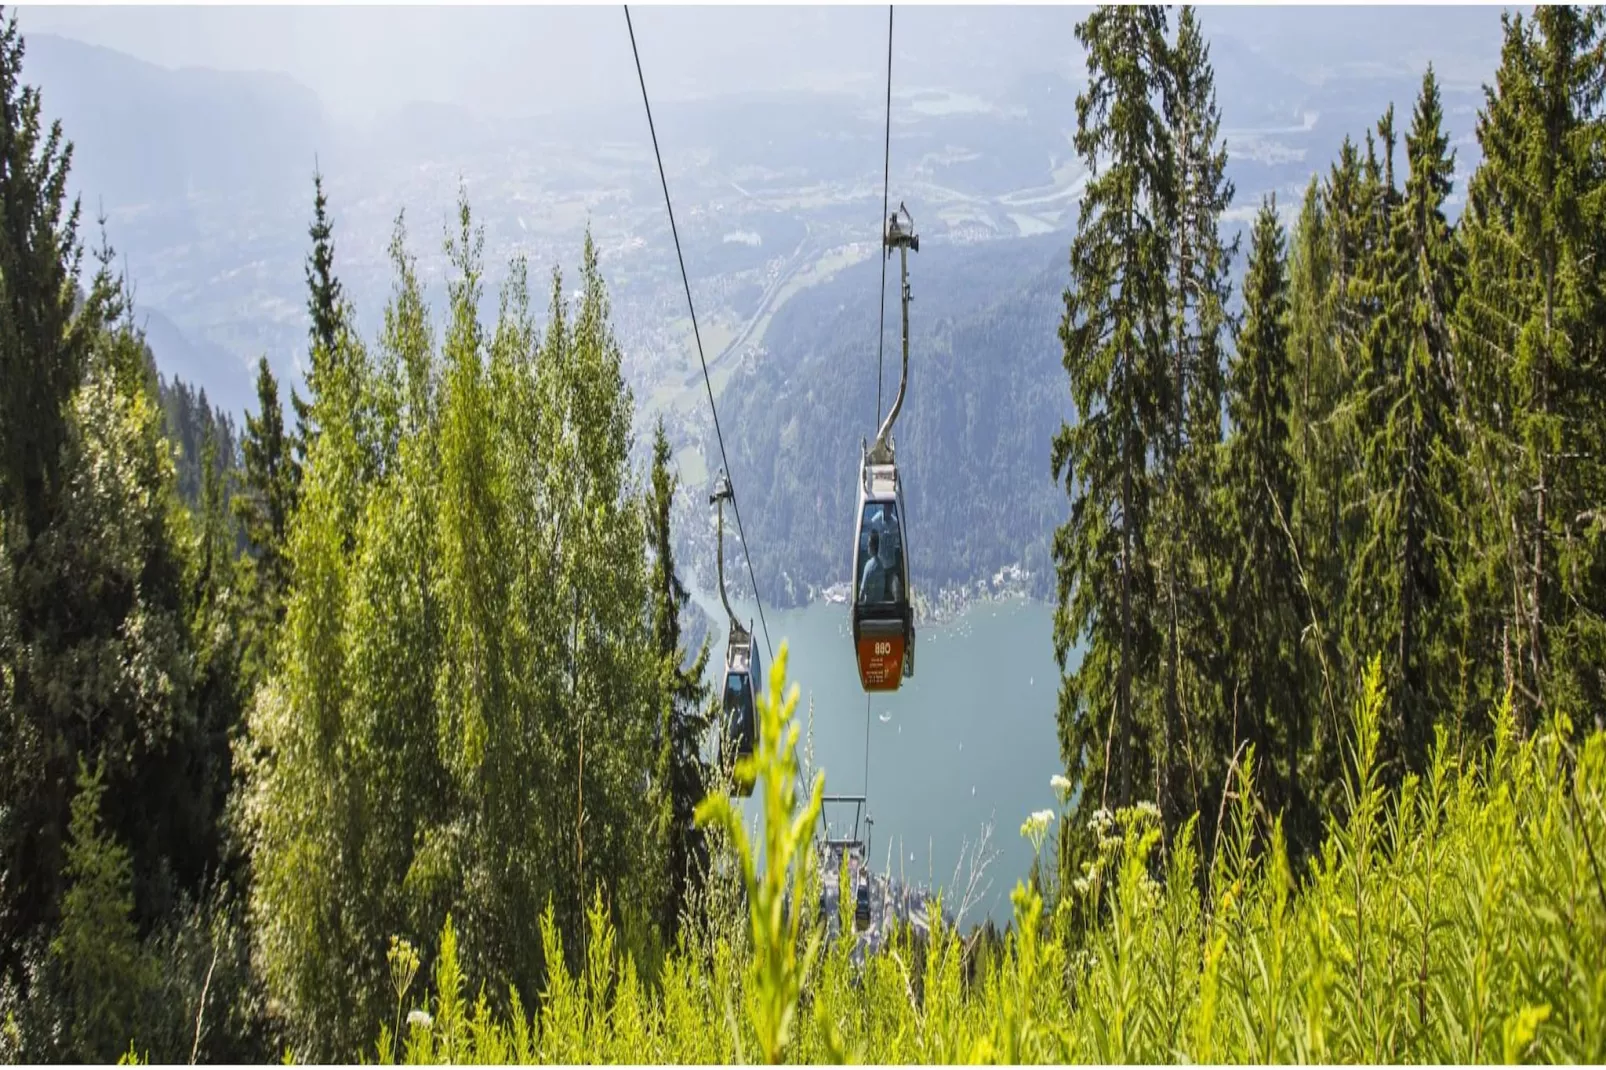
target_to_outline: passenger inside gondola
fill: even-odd
[[[902,551],[895,504],[868,503],[864,513],[859,558],[860,562],[858,602],[864,606],[898,604],[902,598]]]
[[[863,568],[859,591],[859,602],[866,605],[883,603],[886,599],[886,570],[880,556],[880,532],[872,531],[868,534],[867,556]]]
[[[751,753],[753,746],[753,701],[749,685],[749,676],[745,673],[731,673],[727,675],[723,704],[726,715],[728,738],[728,745],[734,748],[736,757],[740,758]]]

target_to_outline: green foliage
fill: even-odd
[[[310,410],[316,424],[287,544],[288,602],[277,654],[253,701],[241,817],[254,857],[252,916],[261,970],[298,1058],[339,1058],[361,1049],[367,1022],[387,1016],[375,949],[393,934],[428,934],[445,911],[457,920],[455,955],[492,985],[488,998],[503,1012],[510,990],[536,991],[552,947],[566,947],[571,968],[587,950],[585,904],[601,893],[611,922],[647,965],[672,907],[664,816],[644,785],[659,766],[666,727],[680,731],[679,749],[696,761],[696,721],[678,727],[665,716],[699,697],[679,663],[676,585],[650,575],[650,502],[628,469],[630,406],[594,246],[583,248],[581,301],[572,311],[556,271],[544,337],[533,327],[524,263],[513,263],[494,329],[479,321],[483,239],[463,198],[447,235],[449,310],[438,351],[400,219],[391,251],[397,281],[375,358],[342,326]],[[529,921],[550,904],[561,943],[549,946]]]
[[[798,771],[795,752],[800,728],[792,717],[798,695],[797,686],[785,693],[787,648],[783,643],[770,670],[769,693],[758,706],[759,736],[754,754],[738,761],[735,775],[745,781],[763,782],[763,874],[758,874],[755,856],[729,795],[713,795],[697,806],[697,822],[721,824],[733,842],[746,887],[754,952],[754,984],[757,990],[753,1023],[761,1058],[772,1063],[783,1061],[794,1034],[799,991],[818,951],[818,935],[809,935],[799,955],[802,918],[808,914],[806,894],[814,861],[811,839],[823,805],[824,773],[817,773],[802,812],[796,812]]]
[[[1071,498],[1070,518],[1055,534],[1053,553],[1058,572],[1058,602],[1054,630],[1055,655],[1063,668],[1073,644],[1086,643],[1082,659],[1063,679],[1059,706],[1060,750],[1072,779],[1087,784],[1079,808],[1088,813],[1110,801],[1122,806],[1133,797],[1134,781],[1148,770],[1157,747],[1152,719],[1138,717],[1142,679],[1134,686],[1135,667],[1156,662],[1162,649],[1153,602],[1156,589],[1150,533],[1158,490],[1150,459],[1165,434],[1173,387],[1165,347],[1170,319],[1165,221],[1171,209],[1169,179],[1151,146],[1165,141],[1163,116],[1154,101],[1164,77],[1166,13],[1157,8],[1103,7],[1077,26],[1077,37],[1088,50],[1088,87],[1077,99],[1076,151],[1093,174],[1083,195],[1061,330],[1064,366],[1079,419],[1055,434],[1051,452],[1052,472]]]
[[[1531,728],[1546,707],[1606,725],[1606,682],[1599,671],[1606,648],[1602,500],[1606,430],[1606,291],[1600,247],[1606,216],[1601,165],[1603,126],[1603,16],[1598,8],[1545,6],[1528,17],[1507,15],[1501,61],[1476,127],[1483,160],[1468,186],[1468,203],[1458,235],[1466,260],[1466,283],[1452,312],[1459,381],[1470,422],[1467,489],[1486,503],[1475,514],[1465,587],[1478,653],[1503,662],[1503,685],[1514,689],[1520,722]]]
[[[745,995],[728,944],[710,960],[671,954],[655,990],[639,986],[600,909],[592,910],[586,969],[551,975],[534,1019],[469,1010],[448,924],[429,1002],[413,1012],[407,1062],[710,1062],[743,1059],[746,1050],[799,1062],[841,1062],[852,1051],[886,1062],[1356,1062],[1594,1061],[1606,1054],[1606,891],[1591,860],[1606,836],[1606,733],[1575,740],[1565,721],[1522,741],[1508,712],[1491,747],[1458,759],[1440,741],[1427,778],[1408,777],[1398,795],[1385,792],[1375,764],[1386,702],[1379,659],[1372,660],[1348,726],[1347,813],[1330,818],[1302,890],[1296,893],[1280,820],[1268,823],[1247,761],[1238,766],[1221,849],[1201,872],[1191,819],[1171,850],[1161,852],[1159,812],[1151,802],[1093,817],[1096,851],[1050,912],[1024,884],[1014,892],[1015,922],[998,959],[964,970],[969,946],[937,921],[920,943],[899,936],[852,974],[845,937],[805,969],[812,948],[780,893],[800,891],[801,869],[744,870],[767,906],[749,913],[755,948]],[[783,791],[768,791],[763,820],[782,852],[809,820]],[[776,685],[764,703],[767,745],[797,736]],[[789,752],[761,749],[756,772],[772,782]],[[1053,815],[1045,810],[1022,831],[1039,840]],[[793,1005],[813,1010],[793,1017],[789,1043],[777,1029]],[[383,1061],[397,1053],[384,1026],[379,1049]],[[706,812],[731,817],[714,796]],[[549,910],[542,931],[557,942]]]
[[[1237,697],[1238,735],[1226,745],[1233,748],[1241,741],[1256,747],[1263,761],[1263,780],[1269,805],[1296,827],[1300,846],[1313,840],[1315,814],[1301,782],[1299,758],[1310,748],[1311,725],[1297,640],[1301,630],[1299,589],[1289,517],[1294,515],[1295,473],[1288,424],[1290,383],[1288,293],[1283,233],[1273,198],[1262,203],[1253,231],[1243,315],[1229,377],[1228,410],[1234,433],[1227,443],[1224,474],[1225,524],[1235,546],[1224,601],[1235,610],[1228,615],[1228,693]]]
[[[91,774],[80,758],[77,793],[73,799],[66,872],[70,885],[63,898],[60,928],[50,947],[51,957],[61,972],[67,1017],[64,1049],[70,1058],[85,1062],[109,1062],[121,1051],[125,1038],[134,1035],[138,995],[150,987],[152,963],[142,955],[131,916],[133,907],[131,864],[127,850],[101,830],[104,764]]]
[[[1226,177],[1227,159],[1208,48],[1193,7],[1184,5],[1178,17],[1175,43],[1167,50],[1158,76],[1167,121],[1156,149],[1161,158],[1160,188],[1166,214],[1169,324],[1166,331],[1170,407],[1154,458],[1160,493],[1153,525],[1160,586],[1153,609],[1166,643],[1165,664],[1159,681],[1138,680],[1141,694],[1146,683],[1157,684],[1158,738],[1152,759],[1159,764],[1157,801],[1167,824],[1176,825],[1183,813],[1200,807],[1225,758],[1200,715],[1223,704],[1231,671],[1218,639],[1231,618],[1218,599],[1222,575],[1237,560],[1217,509],[1203,508],[1219,475],[1225,385],[1223,356],[1228,332],[1229,271],[1239,239],[1223,240],[1221,218],[1234,197],[1234,185]]]
[[[96,324],[94,318],[76,313],[78,272],[82,251],[78,238],[79,204],[67,205],[66,190],[72,151],[59,122],[43,128],[39,90],[21,83],[24,46],[13,12],[0,25],[0,203],[6,207],[0,251],[0,444],[0,500],[14,515],[27,542],[38,538],[49,522],[66,478],[63,454],[68,436],[68,402],[81,377]]]
[[[1557,6],[1509,20],[1462,221],[1449,220],[1454,165],[1432,69],[1423,77],[1397,181],[1394,108],[1308,187],[1289,253],[1272,203],[1257,218],[1235,354],[1227,360],[1226,162],[1207,47],[1193,12],[1103,7],[1077,28],[1090,56],[1074,146],[1090,170],[1059,333],[1076,420],[1052,397],[1053,276],[992,302],[986,282],[1047,242],[932,260],[929,303],[901,444],[913,504],[945,503],[915,569],[939,587],[1019,560],[1046,577],[1045,532],[1058,490],[1044,481],[991,478],[1051,440],[1051,467],[1072,508],[1055,536],[1057,657],[1088,647],[1061,690],[1062,804],[1022,826],[1038,854],[1006,936],[892,925],[878,954],[859,954],[843,894],[835,939],[813,909],[824,884],[812,849],[824,774],[804,799],[784,647],[761,708],[759,824],[743,828],[721,772],[704,764],[706,644],[689,658],[670,525],[676,487],[662,424],[645,480],[630,465],[633,412],[595,245],[584,243],[576,305],[553,270],[547,321],[537,329],[524,261],[511,264],[495,324],[482,322],[483,240],[463,196],[446,234],[448,308],[437,340],[400,217],[390,251],[396,285],[372,350],[341,292],[320,174],[307,269],[312,372],[290,434],[265,359],[236,468],[234,426],[186,384],[158,377],[105,240],[86,293],[64,139],[22,77],[16,19],[0,27],[0,900],[0,1058],[34,1061],[340,1059],[371,1050],[383,1061],[1448,1061],[1606,1059],[1606,517],[1606,195],[1602,14]],[[870,372],[832,373],[859,312],[828,282],[775,317],[768,339],[817,351],[800,364],[762,360],[729,380],[734,456],[769,492],[751,530],[760,587],[783,604],[838,578],[830,528],[852,481],[805,482],[849,466]],[[771,398],[787,388],[824,416],[777,425]]]
[[[675,570],[670,516],[677,482],[670,468],[671,453],[661,418],[655,430],[646,513],[653,561],[651,578],[652,618],[664,706],[657,731],[658,757],[654,773],[660,838],[664,841],[665,875],[664,906],[657,923],[664,944],[674,944],[687,897],[705,877],[709,851],[703,831],[695,825],[695,807],[706,793],[711,766],[702,759],[701,746],[711,722],[706,706],[710,698],[704,680],[711,648],[706,638],[689,666],[681,635],[681,615],[690,599]]]
[[[296,481],[290,441],[286,434],[278,386],[265,356],[259,359],[257,377],[258,415],[247,415],[240,445],[240,485],[230,505],[249,553],[246,566],[255,634],[254,667],[261,667],[266,660],[271,640],[282,620],[288,581],[287,543],[290,521],[296,506]]]
[[[1364,475],[1369,527],[1356,549],[1356,570],[1363,579],[1351,593],[1349,641],[1352,651],[1382,650],[1393,701],[1383,728],[1385,752],[1396,768],[1423,773],[1433,727],[1447,710],[1446,644],[1437,640],[1446,630],[1453,548],[1444,533],[1455,504],[1450,466],[1455,452],[1444,313],[1455,301],[1449,235],[1442,211],[1452,164],[1442,132],[1436,82],[1430,69],[1424,79],[1407,146],[1411,173],[1403,197],[1384,184],[1387,236],[1369,264],[1365,286],[1378,305],[1362,350],[1363,369],[1357,383],[1363,413]],[[1386,132],[1392,173],[1391,113],[1379,127]]]

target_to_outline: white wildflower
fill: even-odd
[[[1088,830],[1096,833],[1101,832],[1113,825],[1113,815],[1108,809],[1102,807],[1093,814],[1088,823]]]
[[[1060,799],[1062,803],[1067,800],[1072,789],[1072,784],[1066,777],[1060,774],[1055,774],[1051,779],[1051,786]]]
[[[407,1021],[410,1026],[418,1026],[428,1030],[432,1025],[432,1016],[427,1012],[421,1009],[414,1009],[408,1014]]]
[[[1144,800],[1137,803],[1135,807],[1136,812],[1140,815],[1146,816],[1158,821],[1160,817],[1160,812],[1154,802],[1148,800]]]
[[[1021,826],[1021,835],[1032,842],[1035,850],[1040,851],[1042,843],[1048,827],[1055,815],[1052,810],[1044,810],[1033,812]]]

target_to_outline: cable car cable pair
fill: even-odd
[[[669,220],[723,467],[711,504],[719,503],[718,529],[720,594],[730,622],[721,705],[724,712],[720,748],[722,766],[731,779],[735,793],[744,797],[752,792],[752,785],[736,775],[736,762],[752,753],[756,731],[755,695],[761,684],[761,666],[752,641],[751,628],[744,628],[731,610],[723,581],[723,501],[730,500],[768,649],[773,658],[773,649],[733,487],[727,475],[729,467],[687,275],[639,55],[628,5],[623,6]]]
[[[701,340],[677,229],[647,92],[628,7],[624,4],[624,9],[656,161],[665,198],[668,215],[702,371],[704,378],[723,468],[728,473],[729,466]],[[766,648],[773,658],[773,645],[770,640],[761,599],[751,563],[737,501],[732,488],[730,499],[737,525],[738,536],[742,539],[744,554],[759,613],[760,622],[766,638]]]
[[[890,121],[893,12],[889,9],[884,191],[883,280],[881,299],[882,330],[878,339],[878,417],[880,406],[882,353],[884,346],[885,267],[894,249],[900,252],[902,323],[902,368],[898,393],[871,446],[862,442],[852,583],[851,623],[861,684],[867,695],[866,788],[868,792],[868,695],[877,691],[897,691],[902,679],[913,676],[915,635],[909,577],[904,502],[891,433],[907,393],[909,345],[908,308],[911,297],[908,276],[907,251],[919,251],[919,239],[905,205],[889,216],[885,210],[890,194]],[[751,634],[732,614],[723,584],[722,502],[730,499],[769,651],[773,651],[735,495],[728,477],[729,467],[678,234],[628,5],[625,14],[649,127],[723,466],[720,485],[710,503],[719,503],[721,597],[732,625],[726,661],[727,690],[744,676],[749,704],[756,681]],[[727,751],[740,754],[743,699],[733,698],[731,709],[738,716],[726,718]]]

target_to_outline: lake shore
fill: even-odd
[[[1015,601],[1040,601],[1032,596],[1031,587],[1033,576],[1018,564],[1010,564],[989,577],[960,585],[940,588],[934,597],[926,597],[917,586],[913,597],[916,625],[946,625],[952,623],[974,607],[985,604]],[[804,606],[820,603],[846,606],[851,593],[850,584],[839,583],[823,589],[810,589]]]

